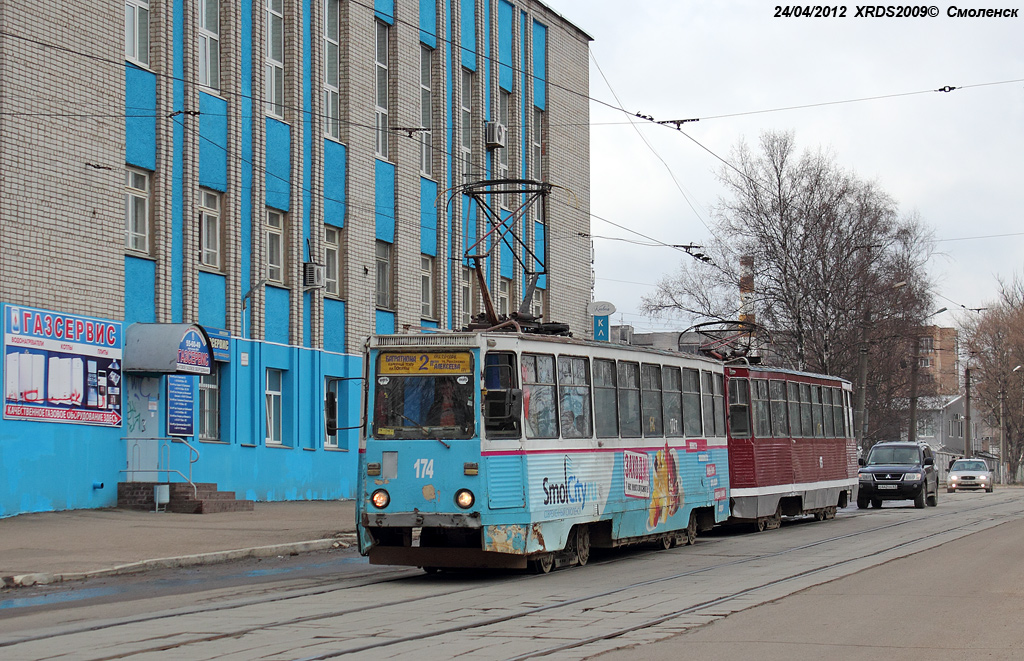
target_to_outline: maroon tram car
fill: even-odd
[[[731,493],[731,523],[755,523],[759,530],[779,527],[783,516],[813,515],[820,520],[834,517],[837,508],[845,507],[854,497],[853,490],[857,480],[857,448],[853,433],[850,383],[840,378],[757,365],[726,365],[725,376],[729,405],[728,450]]]

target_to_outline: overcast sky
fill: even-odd
[[[948,18],[948,4],[939,5],[936,18],[855,18],[856,5],[847,5],[847,18],[775,18],[775,4],[761,1],[685,0],[663,1],[547,0],[548,5],[592,36],[591,98],[662,120],[701,118],[682,127],[686,134],[635,119],[591,101],[592,214],[672,245],[707,242],[712,208],[724,191],[714,175],[741,137],[754,146],[764,130],[793,130],[800,151],[821,146],[832,151],[839,165],[877,183],[899,203],[902,214],[917,211],[935,233],[938,253],[929,266],[936,280],[936,306],[952,310],[935,318],[942,326],[956,323],[952,311],[980,307],[997,297],[997,276],[1008,280],[1024,269],[1024,167],[1024,0],[1013,0],[998,6],[1021,9],[1019,18]],[[682,322],[653,321],[639,314],[640,297],[688,256],[670,248],[641,246],[607,238],[595,238],[596,298],[616,304],[613,322],[633,324],[638,331],[680,329]],[[642,238],[594,217],[591,230],[595,237]],[[759,111],[815,104],[832,104],[773,112]],[[985,7],[977,2],[959,2],[959,8]],[[947,93],[932,91],[948,86],[960,88]]]

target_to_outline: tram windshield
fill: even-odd
[[[469,352],[432,352],[422,353],[390,352],[379,354],[374,377],[374,401],[372,417],[372,433],[375,438],[389,440],[434,438],[449,439],[465,439],[473,437],[475,429],[474,403],[473,358]]]

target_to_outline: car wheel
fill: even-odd
[[[926,500],[927,488],[926,484],[922,486],[921,491],[915,496],[914,501],[915,508],[919,509],[923,509],[926,505]]]
[[[858,509],[867,509],[869,506],[869,500],[866,496],[862,496],[858,495],[857,501],[857,505]]]
[[[882,502],[884,502],[880,499],[872,499],[871,502],[872,507],[878,509],[882,507]]]
[[[937,507],[938,497],[938,493],[939,491],[936,485],[936,488],[933,494],[927,497],[926,502],[928,506],[933,507]]]

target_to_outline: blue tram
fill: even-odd
[[[508,332],[464,332],[370,337],[367,345],[365,423],[360,445],[358,519],[360,550],[375,564],[406,564],[431,570],[444,567],[532,567],[544,573],[557,566],[587,563],[591,547],[610,547],[649,541],[666,546],[693,542],[697,533],[729,518],[729,470],[727,449],[725,372],[720,360],[570,338]]]

